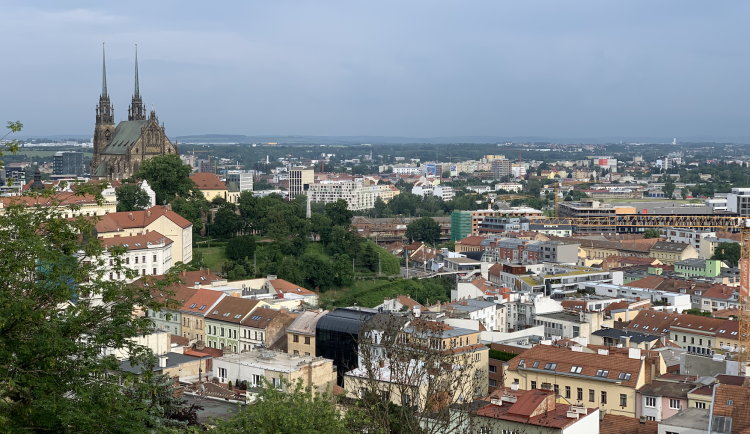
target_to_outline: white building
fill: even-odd
[[[172,267],[172,251],[173,241],[155,231],[151,231],[134,235],[121,237],[117,236],[101,239],[102,244],[105,249],[115,246],[124,246],[129,250],[122,256],[123,266],[137,271],[140,276],[151,275],[165,275]],[[109,280],[124,280],[131,281],[135,279],[127,279],[125,275],[117,272],[109,272]],[[107,266],[114,266],[114,259],[108,251],[102,258]]]
[[[421,185],[419,186],[414,186],[412,190],[413,194],[422,196],[426,196],[430,195],[439,197],[446,201],[450,200],[455,196],[455,192],[453,188],[449,186],[443,186]]]
[[[494,186],[495,191],[500,190],[502,189],[507,191],[516,193],[522,190],[523,186],[521,184],[515,183],[496,183]]]
[[[741,216],[750,216],[750,188],[732,188],[731,193],[727,193],[727,211],[739,214]]]
[[[311,202],[326,203],[334,203],[340,199],[346,200],[348,205],[348,209],[353,211],[370,209],[374,207],[376,196],[372,192],[370,188],[366,188],[361,181],[323,181],[319,183],[310,184],[307,194]]]
[[[419,175],[423,173],[423,169],[419,167],[411,166],[393,166],[393,173],[401,175]]]
[[[646,288],[641,288],[604,283],[592,282],[578,284],[583,289],[594,288],[596,295],[623,298],[628,301],[649,300],[652,302],[666,303],[666,306],[652,306],[651,309],[658,310],[662,310],[675,311],[679,313],[692,307],[691,295],[686,293],[681,293],[653,290]]]
[[[712,231],[701,229],[696,229],[666,228],[664,229],[660,229],[660,235],[668,239],[669,241],[678,243],[689,244],[699,250],[701,245],[701,240],[705,238],[716,238],[716,233]]]
[[[234,182],[238,187],[240,192],[253,190],[253,181],[254,171],[250,170],[231,170],[227,172],[226,182],[229,183]]]

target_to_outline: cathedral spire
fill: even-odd
[[[103,44],[103,67],[102,86],[102,90],[101,97],[105,97],[109,94],[107,94],[106,73],[106,65],[105,56],[104,41]]]
[[[135,52],[135,81],[134,92],[131,104],[128,110],[128,121],[139,120],[146,120],[146,114],[143,105],[142,99],[139,92],[139,77],[138,70],[137,47],[136,43]]]
[[[135,44],[135,83],[134,96],[139,97],[139,86],[138,67],[137,48],[137,44]]]

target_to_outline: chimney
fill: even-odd
[[[151,213],[151,211],[149,210],[147,210],[147,217],[150,217]]]
[[[129,218],[131,221],[135,219],[134,218],[132,213],[129,213]]]
[[[159,367],[162,368],[166,368],[168,359],[169,358],[165,355],[160,355],[159,358]]]

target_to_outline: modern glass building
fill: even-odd
[[[319,319],[316,326],[316,356],[331,359],[337,368],[337,384],[343,387],[344,373],[358,367],[358,354],[357,349],[360,336],[360,332],[365,324],[377,315],[378,311],[374,309],[362,308],[338,308]]]
[[[453,211],[451,214],[451,241],[459,241],[471,235],[472,229],[472,211]]]

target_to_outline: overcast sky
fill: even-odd
[[[148,109],[153,105],[170,136],[190,134],[276,134],[424,136],[486,135],[571,137],[656,136],[750,136],[750,34],[748,1],[498,1],[262,1],[119,1],[0,1],[0,38],[4,43],[0,76],[3,88],[0,100],[0,121],[22,120],[26,134],[91,134],[101,85],[101,48],[106,40],[108,85],[117,120],[125,119],[133,90],[134,44],[139,43],[140,92]]]

